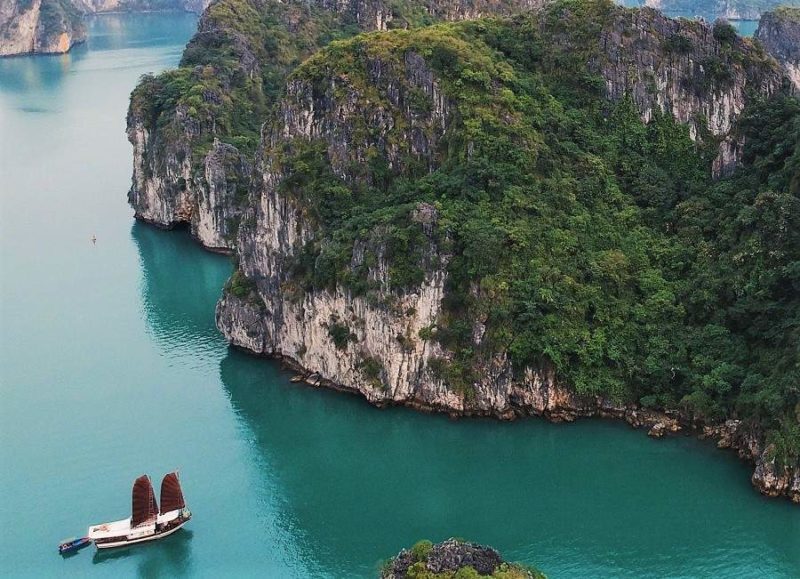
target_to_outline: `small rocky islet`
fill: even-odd
[[[380,579],[471,579],[481,577],[490,577],[496,579],[546,579],[545,575],[534,568],[504,561],[498,552],[490,547],[452,538],[437,544],[423,539],[410,548],[402,550],[398,555],[386,562],[380,574]]]

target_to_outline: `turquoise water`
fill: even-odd
[[[702,18],[710,22],[714,22],[718,17],[719,12],[708,12],[708,3],[703,7],[702,5],[695,10],[685,11],[664,11],[664,13],[673,18]],[[729,22],[737,31],[741,35],[745,37],[752,37],[755,33],[758,26],[759,20],[733,20]],[[644,0],[616,0],[618,3],[628,7],[640,7],[645,5]]]
[[[130,148],[123,133],[127,98],[139,75],[174,65],[195,24],[189,15],[125,15],[92,20],[89,44],[66,56],[0,60],[0,494],[0,575],[12,577],[249,577],[370,577],[382,559],[421,538],[466,537],[494,545],[511,559],[536,564],[553,577],[800,577],[800,508],[761,497],[750,488],[748,468],[731,455],[689,438],[654,441],[622,424],[597,420],[557,426],[533,419],[512,424],[424,415],[402,409],[377,410],[355,397],[291,384],[278,365],[230,350],[214,328],[213,306],[231,266],[228,259],[201,251],[184,232],[164,232],[134,223],[124,197],[130,181]],[[181,533],[155,544],[98,555],[92,547],[64,560],[56,552],[56,542],[94,523],[128,515],[132,479],[146,471],[156,479],[178,466],[194,518]]]

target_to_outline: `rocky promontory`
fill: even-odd
[[[775,57],[784,67],[788,76],[792,81],[798,92],[800,92],[800,7],[793,8],[784,6],[765,14],[760,21],[755,36],[764,46],[768,53]]]
[[[533,568],[504,561],[498,552],[492,548],[456,539],[450,539],[434,545],[429,541],[419,541],[410,549],[404,549],[395,557],[386,563],[380,575],[381,579],[408,579],[412,578],[439,579],[468,579],[482,577],[489,577],[499,579],[546,579],[545,575]]]
[[[524,417],[536,414],[557,421],[589,416],[617,417],[658,437],[681,430],[715,437],[756,465],[753,482],[764,493],[800,500],[800,419],[794,325],[774,325],[775,316],[791,320],[799,308],[793,265],[800,253],[796,147],[800,140],[800,108],[779,65],[758,43],[739,37],[729,24],[670,19],[652,9],[625,9],[603,0],[562,0],[510,17],[463,20],[483,12],[448,4],[426,7],[424,15],[404,5],[386,12],[354,3],[336,7],[239,0],[220,0],[207,10],[178,70],[143,79],[132,95],[127,131],[134,148],[134,179],[129,198],[138,218],[166,228],[184,222],[206,248],[235,252],[237,267],[216,309],[217,326],[231,343],[259,355],[281,358],[310,383],[358,393],[377,406],[401,405],[460,416]],[[456,22],[429,25],[438,14]]]
[[[249,169],[260,140],[260,128],[292,68],[333,38],[345,38],[362,31],[402,29],[443,21],[454,21],[493,15],[507,15],[541,6],[544,0],[462,1],[423,2],[416,0],[400,3],[353,0],[338,3],[264,0],[227,0],[211,6],[201,17],[197,34],[187,46],[180,69],[144,79],[134,92],[128,116],[128,137],[134,148],[133,181],[128,197],[137,218],[165,228],[187,223],[193,236],[206,248],[219,251],[233,251],[241,215],[247,203],[246,191],[250,178]],[[225,163],[220,164],[217,142],[226,144]],[[243,14],[255,25],[246,27],[237,19]]]
[[[34,53],[50,54],[67,52],[74,45],[86,40],[86,28],[79,11],[71,4],[70,0],[4,0],[0,5],[0,56]]]
[[[561,168],[582,166],[573,183],[595,182],[595,195],[603,189],[578,151],[554,152],[564,118],[542,135],[527,129],[547,107],[540,91],[555,91],[582,119],[595,118],[601,132],[660,126],[676,140],[664,150],[686,155],[704,175],[732,173],[748,157],[745,132],[736,127],[751,98],[767,98],[782,91],[782,79],[775,62],[724,26],[671,20],[652,10],[629,11],[603,3],[562,4],[534,16],[503,22],[452,25],[413,32],[386,32],[329,47],[303,63],[289,76],[274,115],[265,123],[247,206],[243,212],[236,245],[239,267],[217,308],[217,325],[231,343],[261,355],[278,356],[311,377],[311,383],[357,392],[376,405],[398,404],[456,415],[486,415],[504,418],[537,415],[560,421],[589,415],[622,418],[657,435],[678,429],[697,430],[717,411],[711,394],[687,383],[681,400],[665,394],[677,386],[679,371],[688,377],[711,327],[673,327],[677,319],[694,325],[670,275],[632,284],[629,305],[622,305],[598,275],[570,269],[573,258],[563,246],[584,247],[597,243],[589,232],[548,244],[548,229],[570,218],[538,197],[533,213],[496,213],[503,195],[484,205],[450,205],[478,183],[483,196],[494,180],[518,192],[547,190],[551,168],[530,180],[523,175],[545,155]],[[762,468],[753,481],[764,492],[800,498],[796,466],[781,463],[761,428],[730,443]],[[635,378],[609,375],[605,365],[623,349],[642,347],[640,358],[663,368],[664,394],[655,394],[644,376],[639,399],[613,393],[630,389]],[[618,331],[599,330],[586,316],[617,317],[620,311],[663,300],[658,323],[618,318]],[[562,307],[547,305],[573,294],[577,278],[586,280],[604,301]],[[618,259],[632,267],[619,248],[628,244],[615,211],[605,225],[622,237],[603,248],[594,260]],[[573,350],[557,353],[555,337],[571,324],[582,327]],[[584,375],[587,342],[598,338],[597,370]],[[578,113],[587,102],[604,103],[607,111],[594,118]],[[653,187],[642,182],[631,190],[630,210],[643,210],[639,187]],[[657,204],[682,183],[655,184]],[[512,149],[520,154],[518,181],[506,182],[516,170],[506,156]],[[490,218],[520,223],[514,232],[489,226]],[[674,333],[697,332],[697,341],[674,346]],[[530,71],[549,79],[529,93],[528,75]],[[692,139],[706,142],[706,161],[693,149]],[[643,167],[658,165],[655,149],[640,161]],[[672,416],[649,412],[647,406],[671,409]],[[559,282],[538,277],[552,268]],[[564,373],[571,357],[576,367],[572,377]],[[640,331],[652,334],[644,343],[633,337]],[[587,30],[570,18],[597,23]],[[692,245],[695,233],[686,229],[684,241]],[[563,67],[575,70],[569,80],[561,74]],[[493,166],[505,166],[504,175],[491,173]],[[647,272],[661,266],[645,260]],[[632,337],[620,342],[623,327]]]

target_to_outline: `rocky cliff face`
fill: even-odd
[[[399,4],[353,0],[342,2],[323,1],[308,3],[253,0],[246,4],[250,19],[268,14],[269,23],[262,23],[266,38],[252,38],[235,29],[236,24],[228,22],[228,7],[224,1],[202,16],[196,36],[187,49],[184,65],[192,64],[196,71],[206,60],[194,57],[203,51],[213,52],[208,46],[230,46],[236,60],[232,67],[237,69],[216,93],[203,92],[203,99],[219,103],[230,102],[238,78],[255,79],[247,97],[254,101],[263,100],[268,106],[273,95],[281,89],[278,84],[300,60],[325,43],[334,29],[341,36],[350,36],[356,32],[404,28],[437,21],[470,19],[488,15],[504,15],[539,7],[545,0],[482,0],[475,2],[456,0]],[[219,114],[210,116],[201,121],[186,114],[187,107],[176,106],[162,116],[169,116],[168,131],[150,121],[140,108],[132,105],[128,119],[128,136],[134,148],[133,183],[129,198],[137,217],[165,228],[186,222],[197,240],[207,248],[232,250],[235,236],[229,235],[242,210],[242,197],[219,195],[209,190],[205,173],[209,164],[207,143],[216,138],[237,146],[240,167],[247,166],[250,155],[236,143]],[[250,179],[248,174],[229,170],[224,174],[230,182],[219,190],[232,191]],[[264,119],[254,110],[247,121],[250,131],[256,130]],[[226,225],[226,232],[198,227],[200,223]],[[214,199],[214,215],[204,214],[209,207],[207,199]]]
[[[598,65],[606,82],[606,97],[616,100],[628,96],[633,99],[641,113],[643,121],[648,122],[656,109],[669,113],[678,121],[689,126],[692,139],[702,138],[705,131],[720,140],[719,152],[713,166],[714,175],[730,174],[738,162],[744,143],[732,133],[734,125],[748,101],[748,91],[767,96],[777,91],[781,85],[781,76],[774,67],[761,58],[750,60],[748,66],[733,62],[724,54],[737,53],[742,54],[759,52],[748,40],[736,36],[728,24],[720,23],[710,26],[700,22],[669,19],[654,10],[645,9],[635,12],[620,12],[613,25],[604,29],[600,38],[604,55]]]
[[[398,59],[383,57],[380,49],[359,44],[351,50],[311,58],[290,77],[274,118],[266,124],[248,207],[244,211],[236,245],[240,268],[217,306],[217,325],[231,343],[255,353],[282,358],[305,376],[307,382],[357,392],[376,405],[398,404],[459,415],[482,415],[506,418],[539,414],[553,420],[571,420],[585,415],[621,418],[658,436],[693,426],[687,417],[646,412],[633,405],[620,405],[598,396],[578,396],[546,363],[515,369],[508,353],[500,350],[473,367],[466,386],[445,375],[441,369],[453,364],[456,356],[432,336],[438,321],[447,315],[443,308],[450,256],[446,235],[440,231],[441,216],[435,205],[420,202],[409,210],[409,221],[421,231],[424,279],[410,291],[393,291],[387,250],[379,227],[354,244],[349,272],[366,271],[371,290],[361,295],[341,284],[325,288],[299,288],[296,273],[297,258],[310,246],[321,243],[321,225],[310,210],[302,185],[295,188],[291,158],[314,146],[312,158],[326,158],[332,173],[353,189],[370,184],[375,175],[363,169],[378,152],[384,155],[389,171],[400,177],[435,171],[446,159],[447,144],[461,111],[458,96],[447,90],[422,52],[407,48]],[[741,143],[729,135],[750,94],[769,95],[780,87],[782,78],[771,60],[752,68],[732,53],[759,55],[758,50],[742,38],[724,36],[701,23],[672,21],[651,10],[634,11],[615,10],[605,24],[594,31],[589,68],[602,78],[602,91],[609,100],[631,99],[645,122],[659,110],[690,126],[693,138],[715,136],[722,142],[722,152],[714,165],[720,173],[734,165]],[[758,464],[753,483],[767,494],[785,494],[800,502],[799,471],[776,466],[758,435],[727,437],[748,458]],[[534,22],[547,45],[567,53],[583,53],[586,38],[578,42],[565,27],[554,25],[554,14],[544,14]],[[330,63],[342,59],[355,59],[365,79],[339,73]],[[486,328],[479,318],[472,326],[472,347],[479,350]]]
[[[145,120],[129,114],[127,131],[130,142],[134,144],[135,167],[132,186],[129,192],[129,202],[135,209],[136,218],[161,227],[170,228],[180,224],[188,224],[192,234],[205,248],[225,253],[233,247],[246,194],[251,165],[233,146],[214,140],[208,152],[203,157],[199,171],[192,163],[193,151],[189,140],[160,142],[158,133],[151,135]],[[178,111],[177,124],[190,135],[199,132],[199,126],[184,117],[185,111]]]
[[[783,65],[787,75],[794,85],[796,90],[800,93],[800,8],[783,7],[777,10],[764,14],[757,30],[755,36],[764,46],[767,52]]]
[[[73,45],[84,41],[86,37],[86,29],[79,15],[68,0],[6,0],[0,4],[0,56],[5,56],[30,53],[63,53],[68,51]]]

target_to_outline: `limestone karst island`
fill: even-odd
[[[0,486],[3,535],[0,568],[7,577],[220,577],[420,579],[642,577],[800,577],[800,0],[0,0]]]

